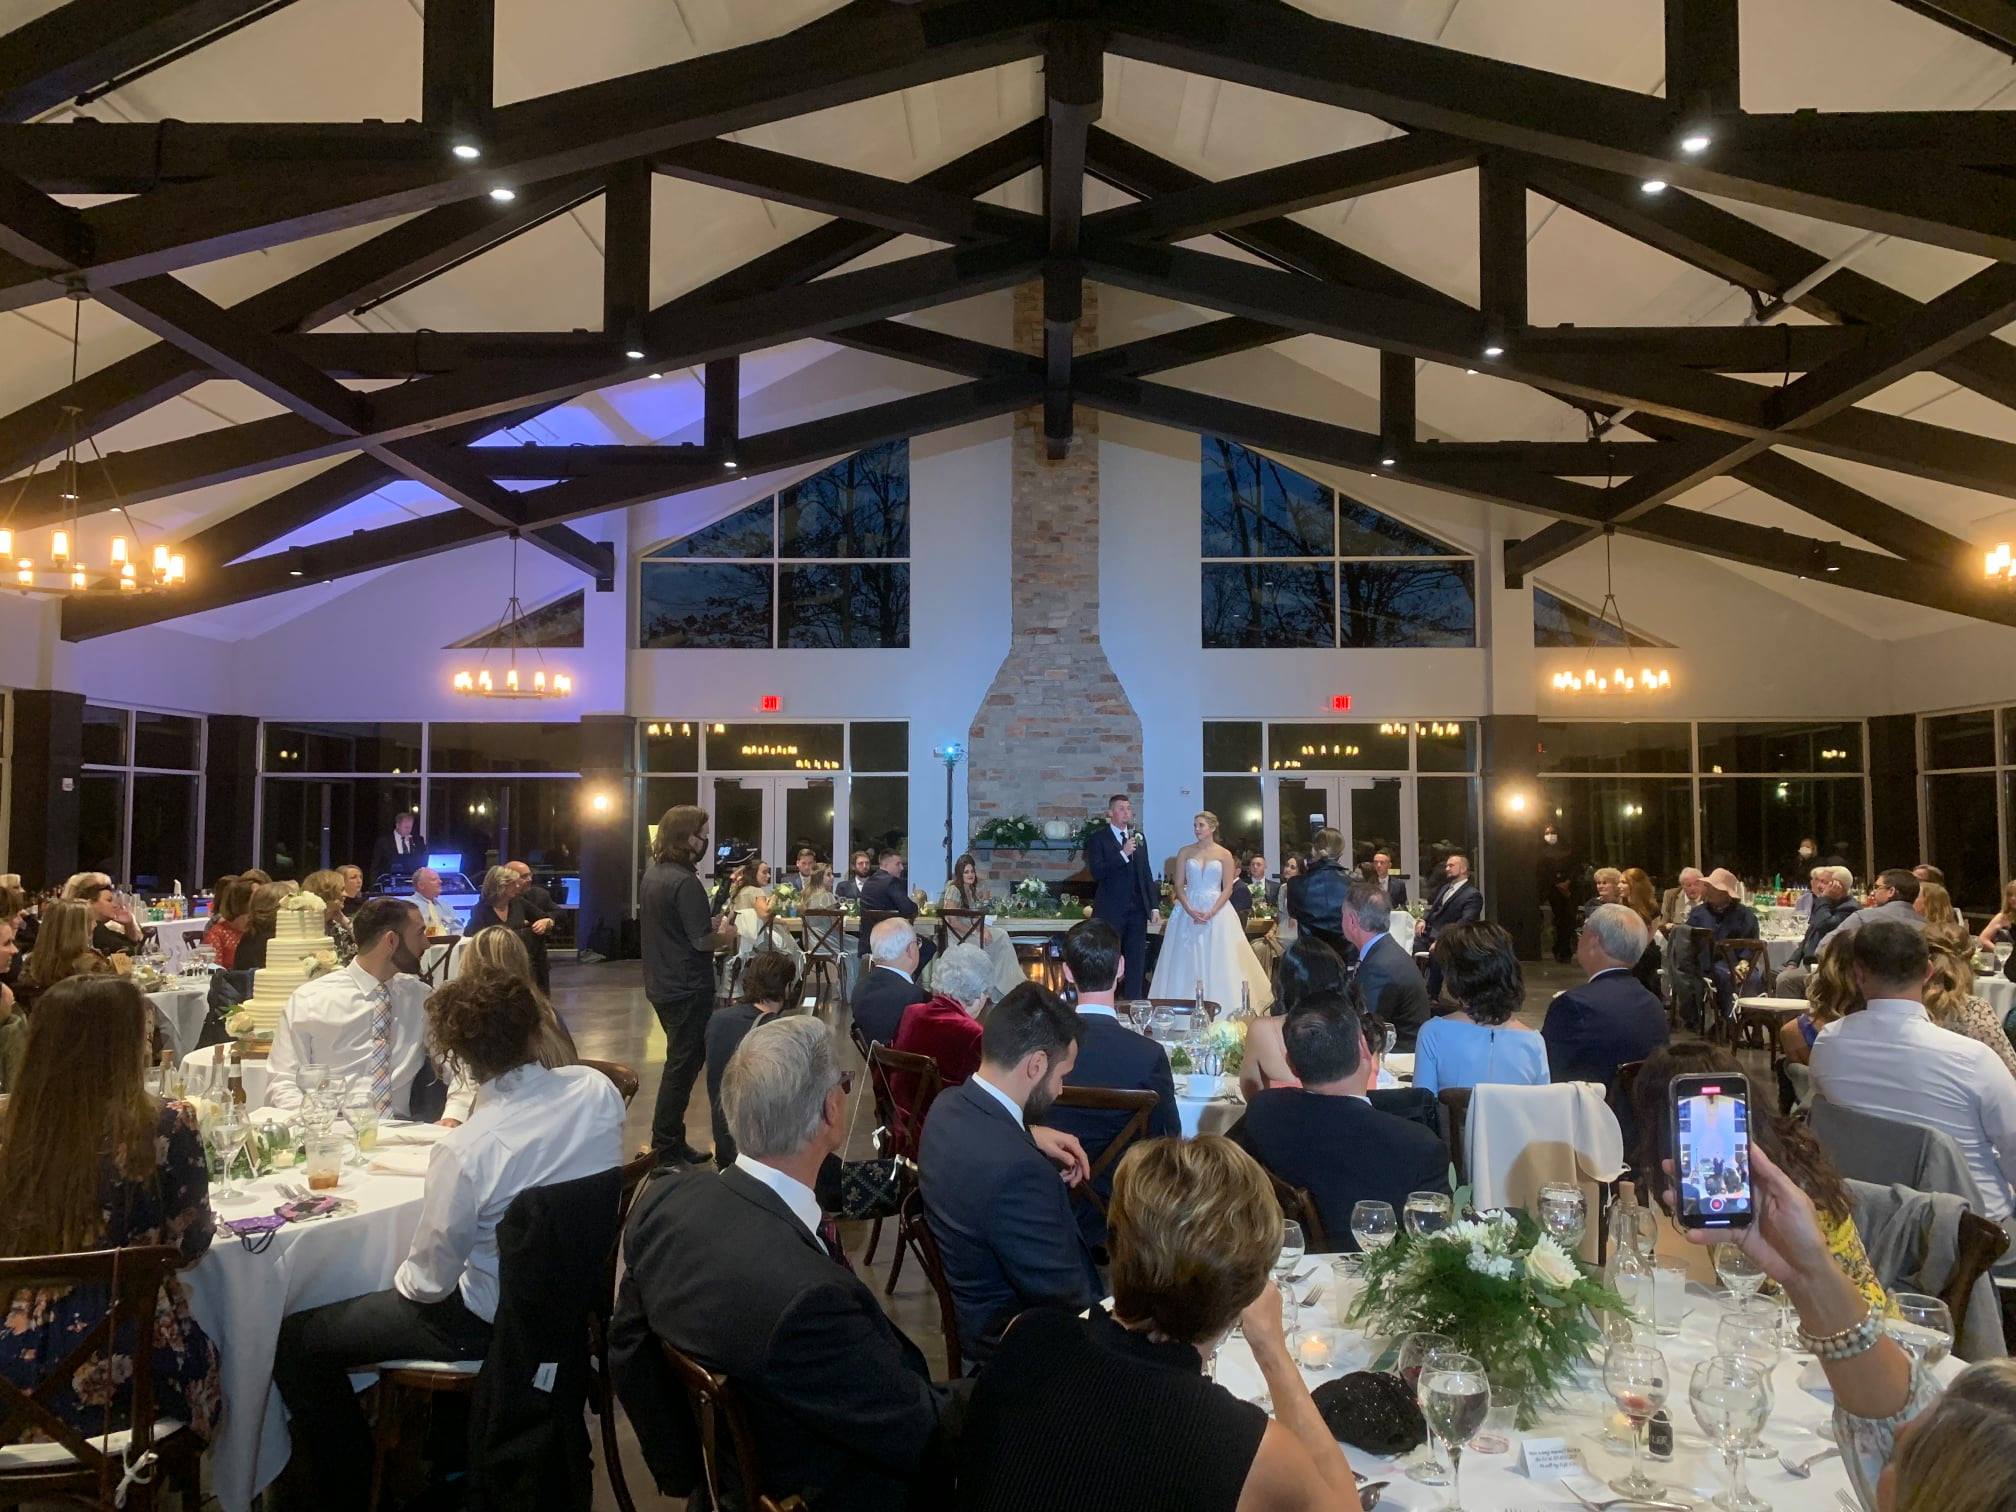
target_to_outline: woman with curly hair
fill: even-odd
[[[326,906],[324,929],[333,942],[338,966],[346,966],[355,958],[357,951],[352,925],[344,910],[345,882],[341,870],[325,869],[310,873],[302,882],[302,890],[320,898]]]
[[[1963,934],[1936,937],[1929,923],[1926,932],[1931,968],[1922,996],[1927,1015],[1937,1025],[1988,1046],[2016,1077],[2016,1055],[2000,1019],[1989,1004],[1974,992],[1975,977],[1971,961],[1972,940]]]
[[[437,1064],[478,1086],[472,1116],[433,1145],[416,1232],[391,1289],[294,1314],[282,1325],[273,1376],[292,1419],[295,1451],[311,1473],[301,1483],[310,1504],[347,1510],[368,1505],[374,1457],[370,1430],[347,1375],[351,1369],[394,1358],[477,1360],[486,1354],[499,1297],[498,1224],[520,1192],[591,1175],[620,1166],[624,1105],[612,1082],[596,1069],[578,1066],[546,1068],[537,1061],[545,1014],[530,982],[513,976],[482,970],[462,974],[426,999],[428,1038]]]
[[[456,975],[481,972],[500,973],[530,984],[542,1011],[542,1023],[536,1054],[537,1061],[548,1069],[577,1064],[579,1058],[575,1044],[547,997],[537,986],[532,959],[521,939],[505,926],[490,926],[468,939],[461,947],[456,960]],[[451,1085],[440,1122],[452,1126],[468,1121],[477,1090],[475,1083],[460,1078]]]
[[[1865,1005],[1853,975],[1846,939],[1837,934],[1825,940],[1806,986],[1807,1009],[1780,1029],[1780,1045],[1786,1059],[1801,1066],[1810,1064],[1811,1049],[1822,1027],[1859,1010]]]

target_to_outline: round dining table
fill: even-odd
[[[1582,1506],[1560,1482],[1530,1480],[1523,1468],[1522,1440],[1558,1439],[1579,1456],[1583,1469],[1605,1483],[1629,1470],[1629,1443],[1611,1441],[1604,1430],[1614,1409],[1601,1384],[1600,1355],[1580,1369],[1561,1408],[1545,1411],[1530,1432],[1508,1432],[1509,1449],[1492,1455],[1469,1449],[1461,1458],[1461,1505],[1465,1512],[1574,1512]],[[1688,1405],[1688,1385],[1695,1365],[1715,1353],[1715,1328],[1727,1305],[1722,1297],[1690,1283],[1687,1310],[1676,1336],[1658,1337],[1650,1327],[1637,1327],[1638,1341],[1658,1347],[1668,1364],[1666,1409],[1675,1427],[1676,1446],[1671,1462],[1647,1462],[1647,1473],[1668,1487],[1669,1500],[1705,1504],[1727,1485],[1720,1456],[1711,1449]],[[1771,1376],[1775,1402],[1762,1439],[1771,1447],[1800,1460],[1830,1447],[1832,1407],[1818,1366],[1810,1356],[1785,1352]],[[1394,1345],[1335,1323],[1331,1255],[1306,1256],[1294,1282],[1303,1328],[1322,1330],[1331,1345],[1333,1363],[1321,1369],[1302,1368],[1309,1386],[1374,1366]],[[1812,1464],[1810,1478],[1796,1478],[1774,1459],[1748,1461],[1749,1489],[1778,1512],[1843,1512],[1838,1493],[1854,1497],[1838,1454]],[[1382,1458],[1345,1446],[1354,1470],[1371,1480],[1384,1481],[1379,1509],[1435,1509],[1449,1505],[1449,1488],[1416,1483],[1405,1474],[1412,1457]],[[1263,1379],[1243,1338],[1235,1334],[1217,1352],[1216,1379],[1236,1396],[1268,1406]],[[1950,1357],[1934,1369],[1946,1381],[1964,1366]]]
[[[241,1239],[221,1226],[224,1220],[271,1214],[287,1198],[280,1185],[305,1187],[305,1173],[297,1168],[239,1186],[242,1198],[211,1200],[220,1225],[209,1249],[181,1278],[195,1320],[214,1343],[220,1359],[225,1410],[219,1432],[210,1449],[212,1489],[225,1512],[249,1512],[257,1495],[282,1471],[292,1453],[286,1415],[271,1377],[278,1332],[286,1315],[387,1288],[407,1254],[419,1218],[425,1161],[407,1158],[400,1174],[347,1166],[334,1194],[356,1203],[354,1211],[321,1220],[287,1224],[270,1234]],[[380,1133],[390,1151],[401,1137],[430,1138],[415,1130],[433,1128],[386,1123]],[[424,1152],[400,1150],[410,1158]]]

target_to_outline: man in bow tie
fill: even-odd
[[[1142,836],[1134,829],[1131,799],[1123,793],[1109,798],[1106,827],[1093,832],[1086,846],[1086,859],[1096,885],[1091,915],[1112,925],[1120,937],[1125,970],[1122,992],[1130,1000],[1142,997],[1147,959],[1147,933],[1151,923],[1159,923],[1158,892],[1151,873]]]

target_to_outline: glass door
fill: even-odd
[[[779,879],[789,867],[791,856],[800,845],[809,845],[824,859],[835,855],[835,779],[792,774],[772,776],[754,775],[717,776],[711,781],[711,832],[717,854],[740,855],[752,850],[770,863]]]
[[[1399,870],[1403,854],[1402,823],[1409,806],[1403,801],[1406,778],[1335,774],[1292,776],[1283,774],[1276,778],[1277,825],[1275,831],[1277,855],[1307,855],[1320,828],[1336,828],[1345,838],[1345,864],[1355,866],[1369,861],[1375,851],[1386,851]]]

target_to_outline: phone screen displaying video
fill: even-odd
[[[1702,1226],[1747,1222],[1752,1210],[1746,1085],[1739,1079],[1689,1078],[1675,1088],[1675,1167],[1679,1190],[1679,1215],[1682,1222]]]

